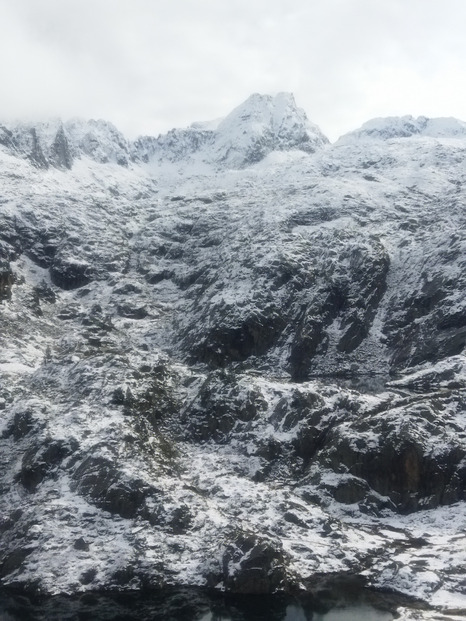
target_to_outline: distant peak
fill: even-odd
[[[345,135],[339,140],[342,142],[351,142],[356,139],[373,139],[386,140],[400,138],[406,138],[414,136],[421,136],[439,138],[449,138],[462,136],[466,136],[466,123],[457,119],[451,117],[429,118],[424,116],[420,116],[416,118],[410,115],[396,117],[392,116],[372,119],[363,124],[360,128]]]

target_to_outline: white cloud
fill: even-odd
[[[294,91],[298,103],[332,139],[374,116],[397,114],[418,114],[466,117],[466,93],[463,85],[466,66],[466,42],[462,31],[466,16],[466,3],[460,0],[329,0],[231,0],[227,3],[209,0],[0,0],[0,68],[1,102],[0,117],[17,117],[76,116],[108,118],[128,134],[156,133],[191,122],[222,116],[253,92]]]

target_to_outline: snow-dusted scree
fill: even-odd
[[[254,95],[223,120],[129,142],[109,123],[97,121],[0,126],[0,452],[1,520],[0,572],[4,585],[47,593],[73,593],[87,590],[177,586],[204,586],[239,593],[314,592],[331,579],[358,579],[358,583],[412,597],[431,606],[466,609],[465,491],[466,479],[466,242],[465,237],[466,125],[453,119],[395,118],[374,120],[331,145],[286,93],[274,97]]]

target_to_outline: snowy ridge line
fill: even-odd
[[[132,163],[171,161],[170,162],[205,162],[216,166],[237,168],[257,162],[273,151],[296,150],[311,153],[328,142],[317,126],[309,122],[304,111],[296,107],[293,95],[286,93],[281,93],[274,97],[266,95],[253,95],[224,119],[216,123],[196,123],[186,129],[174,129],[164,136],[154,137],[141,137],[132,142],[127,140],[112,124],[102,120],[94,121],[73,120],[64,122],[57,120],[40,123],[21,123],[0,125],[0,144],[11,153],[27,158],[38,168],[46,168],[50,166],[70,170],[75,159],[85,156],[101,163],[113,162],[125,167]]]
[[[37,123],[12,122],[0,124],[0,145],[10,153],[27,159],[39,168],[55,167],[61,169],[71,169],[76,158],[87,157],[101,163],[115,163],[122,166],[146,163],[161,165],[168,163],[201,167],[240,168],[258,163],[271,153],[286,151],[311,154],[328,144],[328,140],[316,125],[309,121],[304,111],[297,106],[291,93],[280,93],[275,96],[254,94],[223,119],[210,122],[198,122],[185,129],[174,129],[159,137],[142,136],[133,141],[128,140],[108,121],[72,119],[64,122],[58,119]],[[412,137],[441,140],[466,138],[466,123],[455,118],[434,118],[405,116],[373,119],[360,128],[341,137],[336,144],[343,145],[369,139],[387,140]]]

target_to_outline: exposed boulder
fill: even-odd
[[[83,459],[73,472],[74,483],[73,488],[101,508],[124,518],[135,518],[145,507],[145,500],[155,490],[140,480],[126,480],[122,473],[115,463],[104,457],[90,455]]]
[[[239,383],[234,375],[219,371],[208,375],[197,393],[196,397],[184,410],[182,419],[183,427],[180,434],[184,435],[187,431],[189,437],[198,442],[205,442],[211,440],[221,443],[227,442],[234,428],[247,429],[249,423],[257,418],[266,408],[265,399],[258,389]]]
[[[77,451],[79,446],[76,440],[72,438],[69,440],[62,440],[46,439],[41,443],[32,444],[26,451],[23,456],[21,464],[21,469],[18,476],[19,480],[26,490],[30,492],[34,492],[44,479],[52,475],[60,465],[65,458]]]
[[[44,423],[41,416],[37,413],[36,408],[32,407],[28,407],[14,413],[13,418],[8,426],[2,434],[4,438],[13,437],[16,442],[20,440],[34,430],[37,434],[43,429]]]
[[[135,305],[128,302],[124,302],[126,303],[118,304],[117,311],[120,316],[132,319],[143,319],[148,316],[148,311],[145,305]]]
[[[258,537],[255,533],[238,532],[226,548],[222,556],[223,583],[226,589],[231,592],[236,593],[261,595],[288,590],[290,578],[287,569],[286,556],[279,541],[273,541],[269,539]]]
[[[67,290],[71,290],[83,287],[91,282],[93,274],[91,265],[86,261],[64,256],[55,256],[52,264],[50,268],[50,276],[53,283],[62,289]]]

